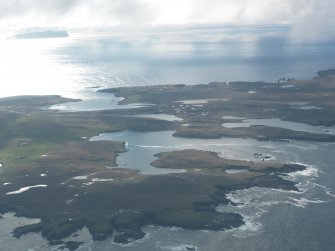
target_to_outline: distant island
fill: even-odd
[[[35,39],[50,38],[54,38],[69,37],[69,34],[64,30],[56,30],[58,31],[51,30],[47,30],[45,31],[39,31],[22,33],[15,35],[14,38],[19,39]]]

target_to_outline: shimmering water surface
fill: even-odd
[[[77,91],[106,87],[147,85],[162,84],[194,84],[207,83],[213,81],[253,81],[260,80],[276,82],[278,78],[289,77],[300,79],[306,79],[314,76],[317,70],[334,67],[335,49],[335,43],[323,44],[297,44],[290,42],[288,28],[279,26],[273,27],[266,26],[250,27],[195,27],[187,29],[168,28],[160,29],[127,30],[115,29],[99,32],[82,33],[74,31],[69,31],[71,37],[48,39],[24,39],[18,40],[0,37],[0,79],[1,89],[0,96],[7,96],[25,94],[62,94],[68,96],[76,96]]]
[[[126,32],[118,30],[106,32],[81,33],[71,32],[69,38],[26,40],[1,39],[0,54],[0,96],[6,96],[26,94],[59,94],[69,97],[84,99],[82,102],[59,105],[52,108],[67,111],[99,110],[120,108],[119,99],[109,94],[93,93],[97,90],[106,87],[166,84],[196,84],[214,81],[255,80],[276,81],[283,76],[306,79],[314,76],[317,70],[335,68],[335,44],[292,44],[286,38],[287,30],[283,27],[259,27],[255,30],[238,28],[212,27],[211,29],[169,30],[152,30]],[[141,173],[154,174],[163,172],[149,165],[155,159],[154,154],[159,152],[192,148],[218,152],[222,157],[257,161],[253,156],[255,152],[273,156],[273,160],[286,163],[301,163],[309,166],[307,170],[293,174],[285,178],[299,182],[300,192],[289,192],[280,190],[255,188],[233,192],[228,196],[235,202],[240,203],[238,207],[218,207],[217,211],[233,211],[242,214],[246,222],[244,226],[227,232],[191,231],[175,228],[144,227],[146,238],[126,246],[114,245],[111,240],[93,243],[86,229],[80,230],[77,240],[87,242],[78,249],[82,251],[91,250],[137,250],[141,251],[154,250],[184,251],[189,247],[204,251],[231,250],[289,251],[302,250],[335,250],[334,232],[335,220],[334,214],[335,208],[335,170],[334,165],[335,143],[289,142],[261,142],[250,139],[235,139],[225,138],[218,140],[185,139],[172,137],[172,132],[156,132],[144,133],[126,131],[116,133],[99,135],[91,140],[109,139],[128,142],[128,152],[120,154],[117,160],[120,167],[128,167],[141,166]],[[17,240],[10,236],[10,231],[17,226],[32,223],[36,221],[17,217],[8,213],[0,221],[0,250],[54,250],[58,247],[49,247],[39,234],[28,234]],[[298,130],[305,126],[275,121],[281,123],[281,127]],[[176,119],[159,115],[159,119]],[[164,170],[164,172],[175,172],[175,170]]]
[[[87,241],[79,250],[141,250],[186,250],[186,247],[193,246],[200,250],[219,250],[223,247],[229,247],[228,250],[304,250],[319,250],[321,244],[322,250],[333,250],[334,242],[332,237],[335,221],[333,215],[335,204],[335,187],[333,181],[335,174],[333,166],[333,157],[335,153],[335,143],[316,143],[312,145],[308,142],[261,142],[249,139],[234,139],[224,138],[215,142],[209,142],[207,146],[200,146],[201,140],[188,140],[181,142],[180,148],[194,147],[201,149],[216,149],[223,157],[258,161],[253,158],[254,151],[273,156],[275,160],[287,163],[301,163],[309,166],[307,170],[293,174],[285,178],[299,182],[300,192],[292,192],[272,189],[256,188],[233,192],[228,197],[240,205],[236,207],[218,207],[217,211],[232,211],[241,213],[247,224],[235,230],[224,232],[198,231],[190,231],[177,228],[162,228],[150,226],[143,228],[147,234],[145,239],[126,246],[114,245],[111,240],[93,243],[89,235],[83,230],[81,238]],[[171,149],[171,132],[162,133],[156,132],[148,136],[149,140],[147,145],[137,146],[129,152],[148,147],[150,153],[142,156],[141,164],[151,162],[152,158],[149,154],[154,152],[150,151],[151,145],[150,139],[156,142],[158,136],[160,144],[155,145],[162,150],[179,149],[173,145]],[[29,234],[20,240],[7,237],[1,241],[4,246],[8,244],[16,250],[22,246],[22,241],[27,241],[27,246],[32,247],[36,250],[50,250],[37,234]],[[105,139],[117,139],[122,140],[126,139],[133,144],[140,143],[144,136],[139,133],[124,133],[123,137],[121,133],[109,134]],[[9,232],[8,228],[15,227],[11,225],[1,224],[0,230]],[[2,222],[6,223],[9,219],[5,218]]]
[[[121,131],[123,132],[107,133],[91,138],[92,141],[101,140],[113,140],[127,142],[127,152],[119,154],[117,161],[118,167],[139,169],[142,174],[154,174],[175,173],[181,170],[155,168],[149,164],[156,159],[154,155],[161,152],[165,152],[188,149],[194,149],[208,151],[214,151],[229,158],[249,160],[254,152],[242,153],[241,150],[241,145],[246,145],[250,146],[249,151],[257,150],[251,145],[257,145],[257,142],[253,140],[245,140],[225,138],[226,139],[198,139],[173,137],[173,131],[147,132]]]
[[[275,119],[271,118],[273,119],[242,119],[241,122],[229,123],[223,123],[222,126],[228,128],[248,127],[253,126],[259,125],[271,127],[275,127],[293,130],[320,134],[335,134],[335,127],[316,126],[312,126],[307,124],[295,122],[280,120],[282,119]]]
[[[137,108],[141,107],[150,106],[150,104],[135,104],[135,103],[123,105],[119,103],[124,99],[117,97],[112,93],[106,93],[91,91],[80,91],[71,94],[71,97],[79,100],[77,101],[54,105],[50,107],[45,107],[48,109],[57,110],[63,112],[69,112],[92,111],[111,110],[116,109],[126,109]]]

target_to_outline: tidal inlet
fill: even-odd
[[[335,250],[334,232],[335,222],[335,168],[335,35],[331,9],[335,6],[332,1],[310,1],[303,5],[294,2],[273,0],[265,3],[255,0],[235,2],[223,1],[153,1],[149,0],[135,1],[49,1],[45,3],[33,0],[28,2],[0,2],[0,13],[0,187],[0,251],[92,250],[185,251],[256,251]]]

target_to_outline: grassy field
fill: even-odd
[[[225,122],[224,116],[233,116],[249,118],[275,118],[324,126],[335,125],[335,94],[334,90],[335,75],[331,72],[323,72],[319,77],[308,81],[292,81],[290,90],[279,84],[263,83],[213,83],[208,85],[190,86],[183,85],[123,88],[105,90],[125,98],[124,103],[141,102],[153,105],[136,109],[89,112],[63,113],[42,108],[55,104],[72,100],[64,99],[58,96],[29,96],[0,99],[0,160],[1,166],[0,181],[4,185],[0,186],[0,214],[11,211],[20,216],[42,219],[39,224],[19,227],[13,232],[17,237],[30,232],[39,232],[52,243],[57,243],[86,225],[95,240],[103,240],[114,235],[114,242],[127,243],[145,237],[141,227],[150,224],[164,226],[175,226],[190,229],[222,230],[240,226],[244,223],[242,215],[232,213],[218,213],[215,209],[216,205],[230,203],[225,194],[235,190],[257,186],[296,190],[295,183],[281,178],[278,174],[302,170],[304,166],[275,163],[260,163],[223,159],[213,152],[190,150],[160,153],[152,164],[158,168],[186,169],[184,173],[161,175],[141,175],[138,171],[122,168],[107,168],[116,166],[116,157],[126,151],[124,142],[104,141],[88,141],[91,137],[102,133],[128,130],[141,131],[158,131],[171,130],[175,131],[174,136],[185,137],[210,138],[230,137],[253,138],[260,140],[284,140],[335,141],[335,135],[306,133],[286,129],[262,126],[254,126],[247,128],[224,128],[221,124]],[[150,114],[154,112],[170,114],[182,118],[183,122],[174,122],[155,119],[124,116],[138,114]],[[298,102],[323,108],[306,110],[293,108]],[[246,169],[241,173],[227,173],[227,169]],[[12,193],[26,187],[34,187],[22,193]],[[196,104],[186,104],[183,100],[193,100]],[[195,100],[202,99],[199,105]]]

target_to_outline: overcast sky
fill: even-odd
[[[266,24],[287,24],[291,26],[294,34],[297,38],[313,40],[335,38],[335,20],[333,16],[335,5],[335,0],[0,0],[0,25],[17,27],[34,26],[88,27],[135,25],[174,25],[197,24],[226,24],[243,25]]]

